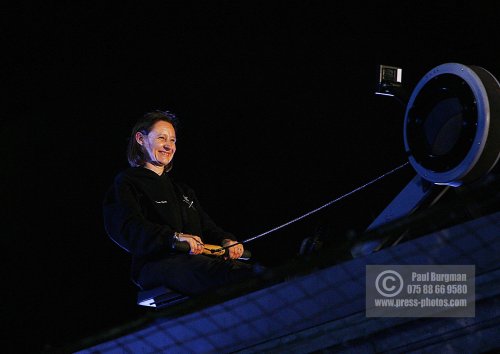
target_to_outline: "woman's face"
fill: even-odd
[[[136,141],[143,147],[145,154],[146,162],[155,166],[164,167],[168,165],[172,160],[176,150],[176,135],[174,127],[171,123],[164,121],[157,121],[152,127],[149,133],[145,135],[140,132],[136,134]]]

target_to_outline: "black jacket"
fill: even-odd
[[[200,236],[205,243],[220,244],[223,239],[231,239],[236,240],[233,235],[221,230],[203,210],[192,189],[184,185],[174,183],[166,172],[160,176],[146,168],[139,167],[128,169],[117,175],[103,202],[104,225],[107,233],[118,245],[132,254],[132,278],[136,279],[142,266],[148,262],[167,257],[173,253],[172,246],[174,232],[181,232]]]

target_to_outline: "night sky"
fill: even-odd
[[[1,123],[3,162],[1,195],[4,207],[2,317],[10,330],[6,338],[8,347],[17,346],[16,352],[37,352],[77,341],[141,316],[146,310],[135,305],[137,289],[129,279],[129,256],[109,239],[103,228],[101,202],[116,173],[127,167],[125,151],[130,129],[137,118],[154,109],[174,111],[181,121],[173,175],[193,187],[206,211],[221,226],[244,240],[283,224],[344,195],[406,162],[403,140],[404,105],[393,98],[374,95],[378,64],[393,65],[403,68],[403,84],[409,95],[422,76],[435,66],[449,62],[478,65],[500,77],[500,50],[497,46],[499,6],[457,1],[413,2],[374,2],[367,4],[338,1],[184,1],[146,2],[122,1],[112,5],[93,1],[77,3],[26,5],[0,9],[3,55],[2,80],[7,100]],[[326,245],[344,247],[348,234],[362,232],[416,173],[409,166],[302,220],[247,244],[257,261],[272,267],[296,257],[303,238],[319,234]]]

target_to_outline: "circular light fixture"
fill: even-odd
[[[496,164],[500,156],[500,86],[498,80],[484,68],[456,63],[446,63],[432,69],[419,81],[411,96],[406,109],[404,125],[404,144],[411,164],[421,177],[435,184],[457,186],[477,179],[487,174]]]

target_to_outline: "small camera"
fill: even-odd
[[[402,82],[402,68],[395,67],[391,66],[381,65],[379,67],[379,84],[385,83],[388,84],[394,85],[401,86]]]
[[[379,65],[377,73],[377,81],[375,93],[377,95],[381,95],[397,97],[402,95],[402,68],[397,67],[393,66],[383,65]]]

